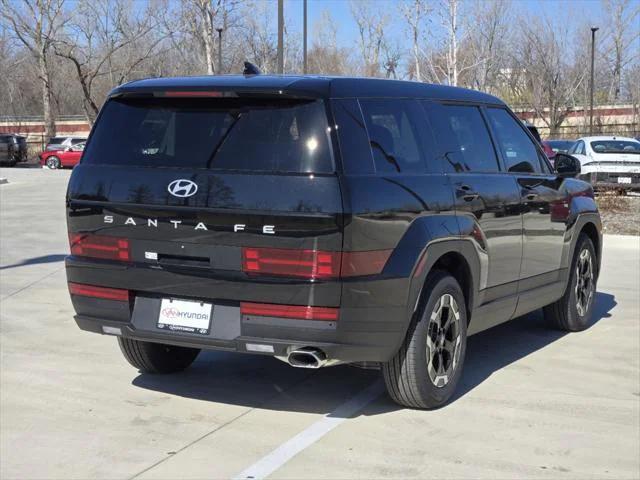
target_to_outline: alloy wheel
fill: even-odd
[[[576,281],[575,290],[576,306],[577,312],[580,316],[584,316],[588,310],[593,296],[594,288],[594,279],[592,255],[588,249],[583,249],[580,254],[577,262],[576,263]]]
[[[451,294],[443,294],[437,301],[431,314],[427,334],[427,368],[429,377],[434,386],[441,388],[448,384],[459,363],[461,339],[460,316],[459,306]]]

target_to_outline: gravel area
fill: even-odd
[[[616,234],[640,236],[640,196],[598,195],[597,200],[601,215],[603,226],[603,232],[609,234]]]

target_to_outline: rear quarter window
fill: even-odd
[[[307,101],[262,99],[145,98],[141,99],[112,99],[105,106],[83,156],[83,164],[154,166],[266,172],[305,173],[330,173],[334,171],[329,139],[328,124],[324,102],[320,100]]]
[[[381,173],[391,172],[402,173],[425,173],[426,167],[424,149],[419,138],[424,129],[422,113],[415,101],[404,99],[361,99],[360,104],[365,121],[375,165],[376,172]]]

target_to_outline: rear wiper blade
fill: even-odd
[[[211,168],[211,165],[215,157],[223,145],[226,140],[229,136],[232,130],[236,125],[242,116],[243,112],[240,111],[235,118],[225,133],[218,142],[208,160],[207,164],[207,168]]]

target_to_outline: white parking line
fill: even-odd
[[[384,389],[382,380],[378,380],[338,407],[333,411],[281,445],[236,476],[234,480],[247,479],[263,479],[284,465],[296,455],[316,442],[340,424],[374,400],[382,393]]]

